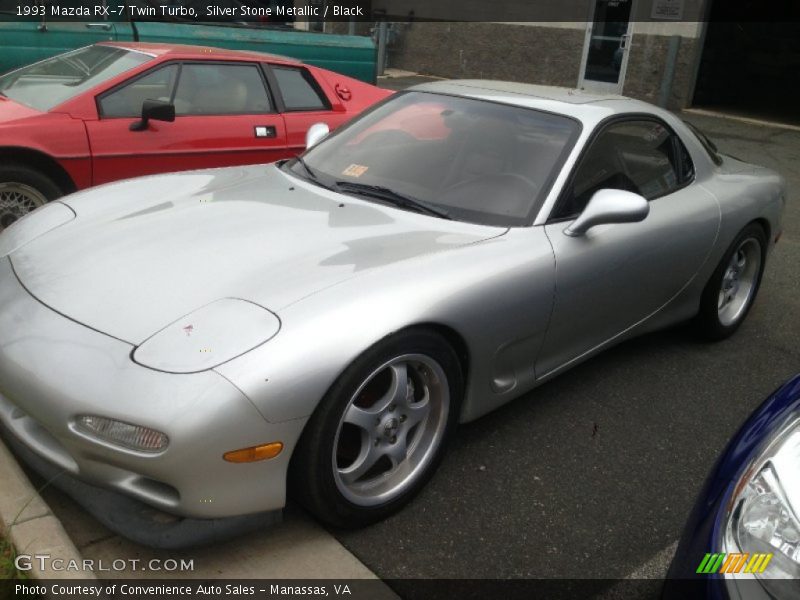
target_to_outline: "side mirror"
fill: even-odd
[[[175,118],[175,106],[168,102],[149,99],[144,101],[142,108],[141,120],[131,124],[129,128],[132,131],[143,131],[147,129],[150,120],[170,122],[174,122]]]
[[[582,236],[592,227],[602,224],[638,222],[645,219],[649,213],[649,204],[645,198],[640,195],[626,191],[613,189],[603,189],[596,192],[591,198],[584,210],[578,217],[564,232],[568,236],[575,237]]]
[[[316,123],[309,128],[306,135],[306,150],[316,145],[330,133],[330,129],[326,123]]]

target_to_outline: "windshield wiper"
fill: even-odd
[[[296,156],[295,161],[301,165],[307,173],[313,180],[318,182],[319,180],[317,175],[305,161],[301,156]]]
[[[356,194],[370,197],[385,201],[398,207],[403,208],[449,220],[453,220],[448,212],[421,200],[405,195],[383,186],[374,185],[345,181],[337,181],[335,190],[343,192]]]
[[[306,162],[301,156],[297,156],[293,158],[297,163],[301,165],[306,172],[308,176],[308,178],[321,187],[328,190],[336,191],[332,186],[325,183],[320,179],[318,175]]]

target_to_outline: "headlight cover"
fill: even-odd
[[[167,448],[169,441],[166,435],[150,428],[100,416],[92,415],[82,415],[76,419],[76,428],[85,434],[100,440],[135,451],[154,454],[162,452]]]
[[[206,371],[246,353],[275,336],[280,328],[280,321],[277,316],[265,308],[248,301],[232,298],[224,298],[207,305],[172,323],[148,339],[134,350],[132,357],[137,364],[159,371],[184,374]]]
[[[739,573],[736,577],[756,577],[766,590],[777,597],[794,597],[789,592],[797,593],[797,580],[800,576],[800,418],[795,414],[791,420],[774,434],[766,445],[748,465],[736,486],[728,506],[722,544],[725,552],[745,554],[773,554],[763,573]]]
[[[11,225],[0,234],[0,258],[7,256],[29,242],[50,231],[75,219],[76,214],[72,209],[62,202],[52,202],[36,209]]]

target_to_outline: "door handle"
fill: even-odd
[[[625,34],[621,36],[620,41],[620,45],[619,47],[624,50],[627,49],[630,34]]]
[[[254,136],[257,138],[273,138],[277,137],[276,127],[272,126],[256,126],[254,129]]]
[[[105,31],[111,31],[113,26],[112,24],[106,23],[88,23],[84,25],[88,29],[97,29]]]

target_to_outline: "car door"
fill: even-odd
[[[552,317],[537,365],[537,377],[546,376],[611,340],[655,313],[679,293],[695,276],[712,249],[720,223],[720,211],[716,198],[694,181],[694,170],[689,153],[677,135],[663,121],[640,117],[614,120],[604,125],[589,144],[565,188],[545,229],[554,251],[556,266],[556,292]],[[570,237],[563,232],[586,205],[594,192],[609,188],[626,190],[640,194],[649,200],[650,213],[642,222],[598,225],[579,237]]]
[[[99,120],[86,122],[92,150],[94,184],[154,173],[271,162],[286,156],[286,130],[282,116],[276,110],[262,71],[258,63],[240,62],[198,62],[182,61],[161,65],[99,96],[97,100]],[[131,131],[130,126],[139,120],[142,104],[147,98],[172,103],[175,107],[175,122],[151,121],[143,131]]]
[[[326,123],[332,131],[347,119],[347,114],[343,111],[333,111],[331,102],[309,70],[301,66],[272,64],[268,66],[268,72],[286,123],[288,151],[294,155],[302,153],[305,149],[305,137],[308,130],[315,123]]]

